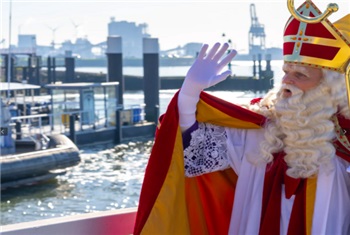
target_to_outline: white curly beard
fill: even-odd
[[[272,154],[282,151],[286,152],[285,161],[288,166],[287,174],[292,177],[297,178],[306,178],[317,174],[320,165],[331,168],[330,160],[335,156],[335,150],[332,141],[335,136],[334,131],[334,125],[330,119],[338,109],[333,105],[329,89],[324,84],[320,84],[318,87],[305,93],[294,86],[286,85],[282,86],[276,97],[274,106],[269,108],[268,115],[271,120],[266,124],[265,140],[261,144],[260,148],[265,162],[272,162],[273,158]],[[288,89],[292,91],[292,96],[288,98],[282,98],[282,89]],[[264,114],[267,115],[266,110]]]

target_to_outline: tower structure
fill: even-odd
[[[265,34],[264,25],[259,23],[258,18],[256,14],[255,8],[255,4],[250,4],[251,25],[250,27],[249,34],[249,54],[251,55],[264,54],[265,52]]]

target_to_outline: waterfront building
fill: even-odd
[[[123,57],[132,58],[142,58],[142,38],[149,38],[151,35],[147,33],[148,25],[145,23],[137,25],[135,22],[119,21],[115,21],[115,17],[111,17],[111,21],[108,25],[108,36],[122,36],[122,45]]]
[[[37,45],[36,39],[36,35],[34,34],[19,34],[18,37],[18,48],[24,50],[28,51],[30,53],[35,53]]]

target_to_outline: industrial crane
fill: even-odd
[[[250,4],[251,25],[250,27],[249,34],[249,54],[252,55],[260,54],[264,54],[265,50],[265,36],[264,25],[259,23],[258,20],[255,9],[255,4]]]

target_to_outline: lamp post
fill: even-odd
[[[232,43],[231,39],[228,39],[229,48],[228,49],[227,53],[229,54],[231,51],[231,43]],[[231,60],[228,64],[228,69],[231,70]]]
[[[225,36],[226,38],[226,34],[224,33],[222,33],[222,43],[225,43],[226,41]]]
[[[231,39],[228,39],[227,42],[229,45],[227,52],[228,55],[231,51],[231,43],[232,43]],[[222,33],[223,43],[226,43],[226,34],[224,33]],[[228,64],[228,69],[231,70],[231,60]]]
[[[12,60],[11,49],[11,37],[12,19],[12,0],[10,0],[9,3],[9,41],[8,56],[8,60],[7,67],[8,65],[7,76],[8,86],[7,93],[7,97],[9,100],[10,96],[10,91],[11,73],[11,64]]]

